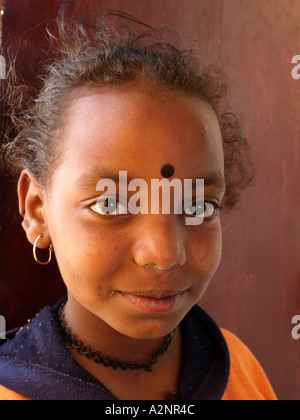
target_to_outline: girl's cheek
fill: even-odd
[[[217,219],[214,223],[209,226],[205,226],[203,230],[198,232],[196,236],[194,245],[190,249],[191,260],[193,260],[193,265],[197,267],[198,273],[202,275],[200,277],[210,279],[215,273],[220,263],[222,254],[222,235],[220,223]]]

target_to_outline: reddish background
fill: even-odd
[[[238,207],[232,213],[223,215],[224,248],[222,263],[201,305],[214,317],[219,324],[235,333],[250,347],[264,367],[280,399],[300,399],[300,341],[291,339],[292,317],[300,313],[300,256],[299,249],[300,227],[299,209],[300,195],[300,128],[300,82],[291,77],[292,57],[300,53],[300,2],[296,0],[171,0],[123,0],[91,1],[77,1],[85,6],[84,11],[101,10],[108,7],[121,9],[153,25],[171,24],[190,33],[192,38],[199,40],[202,55],[209,63],[222,65],[227,73],[231,87],[231,102],[233,111],[241,117],[255,157],[258,175],[255,186],[247,191]],[[14,186],[2,178],[0,184],[0,314],[5,316],[9,327],[22,324],[44,305],[53,303],[66,292],[55,264],[41,268],[33,262],[31,246],[27,242],[20,226],[20,218],[16,214],[16,195]],[[35,81],[40,68],[40,61],[46,51],[45,23],[56,16],[61,0],[6,0],[3,22],[3,42],[4,52],[9,45],[13,54],[18,50],[17,69],[27,82]]]

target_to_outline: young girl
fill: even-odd
[[[167,40],[164,31],[151,28],[138,36],[131,30],[116,30],[104,17],[90,40],[82,24],[67,24],[63,16],[59,20],[60,56],[49,68],[41,91],[19,125],[17,136],[3,147],[2,154],[7,167],[18,179],[19,212],[23,217],[22,225],[33,250],[33,256],[39,264],[50,264],[55,256],[68,292],[67,297],[51,308],[45,308],[26,326],[7,334],[7,342],[0,347],[0,399],[141,400],[164,400],[277,399],[262,369],[250,351],[233,334],[223,330],[197,305],[219,265],[222,251],[220,209],[234,207],[240,193],[253,179],[253,168],[247,154],[247,142],[242,136],[238,121],[232,114],[220,112],[226,86],[220,83],[218,73],[211,68],[199,69],[191,52],[182,52]],[[181,213],[151,213],[150,186],[153,179],[175,180],[204,179],[204,203],[195,202],[196,193]],[[128,180],[144,179],[149,188],[149,212],[132,213],[127,205],[135,191],[129,185],[126,198],[118,183],[120,171],[126,171]],[[100,179],[114,180],[116,187],[116,198],[100,196],[97,186]],[[194,219],[200,213],[203,219],[201,224],[187,224],[186,219]]]

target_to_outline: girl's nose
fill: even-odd
[[[185,264],[186,260],[186,249],[184,227],[180,222],[177,215],[163,215],[143,215],[143,222],[137,230],[137,235],[132,248],[132,256],[135,263],[141,266],[149,266],[161,271],[165,271],[175,266],[181,266]]]

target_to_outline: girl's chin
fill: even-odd
[[[177,328],[180,323],[186,314],[191,308],[190,306],[180,306],[179,302],[183,300],[182,297],[178,297],[171,299],[166,299],[166,302],[156,302],[139,300],[138,302],[130,297],[126,296],[127,297],[122,296],[120,299],[124,300],[124,306],[120,304],[118,306],[118,315],[116,312],[113,318],[111,317],[107,318],[107,324],[116,331],[121,334],[133,339],[156,339],[164,337]]]

